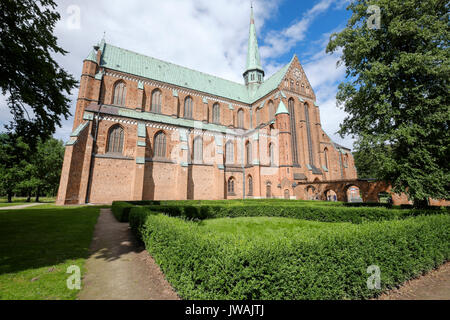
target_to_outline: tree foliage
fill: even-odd
[[[419,201],[429,198],[449,198],[450,183],[449,160],[450,132],[449,85],[450,67],[448,2],[440,0],[382,0],[374,1],[354,0],[348,7],[353,13],[344,30],[331,36],[326,52],[334,52],[342,49],[342,56],[340,61],[346,68],[347,81],[340,84],[337,96],[338,103],[348,114],[340,129],[340,135],[349,134],[358,137],[357,151],[366,156],[373,156],[373,164],[376,168],[377,177],[392,182],[395,192],[406,192],[412,200]],[[381,29],[369,29],[366,23],[371,14],[367,13],[368,5],[377,5],[381,10]]]
[[[30,148],[23,138],[16,135],[8,134],[0,134],[0,188],[8,197],[9,203],[14,194],[18,194],[30,197],[35,194],[36,201],[39,201],[39,196],[45,194],[52,195],[56,195],[57,189],[59,185],[60,176],[64,155],[64,147],[62,141],[51,138],[44,142],[39,140],[35,149]]]
[[[15,132],[20,136],[26,137],[28,142],[37,141],[36,137],[46,139],[54,133],[56,125],[61,126],[61,117],[69,118],[70,100],[67,96],[77,83],[74,78],[58,65],[52,55],[68,53],[57,45],[57,39],[53,34],[54,26],[61,16],[55,11],[56,5],[53,0],[1,0],[0,5],[0,89],[7,98],[7,102],[14,119],[6,128],[10,131]],[[33,143],[29,144],[34,147]]]

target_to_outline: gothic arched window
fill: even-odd
[[[187,97],[185,100],[184,107],[184,118],[192,118],[193,116],[193,101],[191,97]]]
[[[220,123],[220,105],[217,103],[213,105],[213,123]]]
[[[226,162],[227,164],[231,164],[234,163],[234,145],[232,141],[228,141],[226,145]]]
[[[247,165],[251,165],[252,163],[252,146],[250,142],[247,142],[246,147],[246,155]]]
[[[227,190],[229,194],[234,194],[235,192],[234,185],[235,187],[235,181],[233,177],[231,177],[228,179],[227,186]]]
[[[113,153],[122,154],[123,150],[124,138],[124,129],[119,125],[113,125],[109,131],[108,138],[108,142],[107,153]]]
[[[298,147],[297,140],[296,127],[295,108],[294,103],[294,99],[290,98],[288,102],[289,109],[290,123],[291,140],[292,152],[293,165],[298,165]]]
[[[273,120],[275,116],[275,110],[273,101],[270,100],[269,103],[269,107],[268,105],[269,111],[269,120]]]
[[[274,166],[275,165],[274,160],[274,148],[272,142],[269,146],[269,154],[270,162],[270,166]]]
[[[244,128],[244,111],[241,109],[240,109],[237,114],[238,122],[237,124],[238,128]]]
[[[251,175],[249,175],[248,178],[248,195],[251,196],[253,195],[253,180]]]
[[[162,95],[160,90],[159,89],[155,89],[152,93],[151,108],[151,112],[160,113],[161,113],[161,105]]]
[[[122,81],[120,81],[115,84],[114,89],[113,101],[113,105],[121,106],[125,106],[126,92],[126,86],[124,82]]]
[[[161,158],[165,158],[166,156],[166,136],[164,132],[161,131],[157,133],[154,138],[154,157]]]
[[[202,137],[197,137],[194,139],[193,150],[193,160],[198,163],[203,161],[203,144]]]
[[[326,168],[328,169],[328,150],[326,147],[324,150],[325,167]]]

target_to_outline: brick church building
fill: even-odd
[[[381,189],[374,190],[367,181],[358,180],[353,158],[350,150],[332,141],[322,128],[319,107],[313,90],[298,58],[294,55],[290,62],[267,79],[261,63],[252,11],[251,17],[246,67],[243,73],[244,83],[237,83],[116,47],[102,40],[84,60],[72,134],[67,142],[57,204],[110,203],[115,200],[285,198],[290,199],[315,199],[330,200],[375,199]]]

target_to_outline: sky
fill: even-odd
[[[78,80],[80,79],[83,60],[87,57],[93,46],[105,35],[106,42],[136,52],[237,82],[243,83],[242,73],[245,69],[250,18],[250,0],[94,0],[56,0],[61,18],[55,29],[59,45],[70,53],[64,56],[56,55],[55,60]],[[345,67],[336,67],[340,54],[326,54],[325,49],[331,34],[344,28],[351,14],[346,9],[349,0],[254,0],[253,4],[262,64],[267,78],[290,61],[293,55],[297,55],[315,92],[321,115],[322,127],[335,142],[351,148],[354,140],[350,137],[341,138],[337,133],[340,124],[346,116],[345,112],[336,106],[336,96],[338,84],[345,80]],[[62,122],[62,127],[57,129],[54,137],[67,141],[71,132],[73,121],[73,116]],[[4,98],[0,96],[0,123],[2,127],[11,119]],[[76,99],[78,94],[78,89],[73,89],[71,96],[71,114],[75,114]]]

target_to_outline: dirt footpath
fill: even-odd
[[[86,262],[87,271],[82,282],[82,289],[78,298],[82,300],[177,300],[180,299],[165,279],[163,274],[155,262],[142,245],[137,242],[129,227],[128,223],[121,223],[116,220],[110,209],[101,209],[100,215],[94,231],[94,237],[90,249],[91,255]]]
[[[405,282],[400,288],[392,290],[378,297],[378,300],[450,300],[450,262],[448,262],[439,268],[427,274],[415,279]]]

